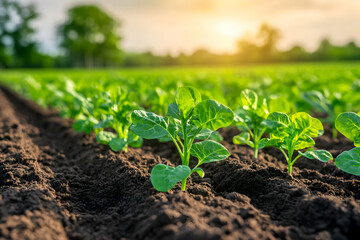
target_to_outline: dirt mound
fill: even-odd
[[[292,178],[286,172],[287,166],[281,152],[271,148],[260,151],[260,158],[255,162],[250,148],[229,144],[236,129],[223,130],[224,144],[233,155],[225,161],[204,165],[206,177],[202,179],[194,174],[189,181],[187,192],[181,192],[179,185],[168,193],[159,193],[153,189],[149,180],[152,167],[158,163],[179,164],[179,158],[173,145],[147,141],[141,149],[131,149],[125,153],[114,153],[107,147],[96,143],[94,136],[74,133],[71,121],[59,118],[56,111],[42,109],[31,102],[24,100],[6,89],[1,89],[0,97],[0,239],[206,239],[357,239],[360,234],[360,178],[345,173],[337,169],[332,162],[327,163],[301,158],[295,163]],[[342,151],[350,149],[352,145],[342,136],[334,140],[327,134],[317,140],[317,147],[329,150],[336,156]]]

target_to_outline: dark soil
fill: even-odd
[[[74,133],[71,120],[61,119],[56,111],[43,109],[32,103],[3,88],[0,92],[0,239],[184,239],[346,239],[360,239],[360,178],[345,173],[336,168],[333,162],[327,163],[301,158],[295,163],[292,177],[286,173],[287,166],[280,152],[271,148],[260,151],[260,158],[255,162],[250,148],[230,144],[232,136],[236,133],[236,129],[227,129],[222,131],[225,140],[223,144],[231,151],[232,156],[225,161],[204,165],[206,176],[202,179],[195,175],[188,181],[187,192],[181,192],[179,185],[167,193],[160,193],[154,190],[150,182],[150,172],[155,163],[178,164],[179,159],[174,146],[147,140],[141,149],[130,149],[125,153],[113,153],[108,147],[96,143],[94,136]],[[317,147],[330,150],[335,157],[342,151],[353,147],[343,136],[333,141],[327,128],[326,134],[317,140]]]

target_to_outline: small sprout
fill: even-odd
[[[175,145],[180,155],[182,161],[182,165],[175,167],[159,164],[154,167],[151,172],[151,182],[155,189],[164,192],[168,191],[174,187],[177,182],[182,181],[181,189],[185,192],[187,179],[193,172],[197,173],[200,177],[204,177],[205,173],[199,166],[203,164],[219,161],[225,159],[230,155],[226,148],[219,143],[212,140],[207,140],[213,135],[213,131],[231,124],[235,115],[228,107],[213,100],[206,100],[202,101],[200,93],[194,88],[190,87],[179,87],[176,93],[176,102],[170,104],[168,108],[168,117],[159,116],[154,113],[140,110],[135,110],[131,115],[131,119],[133,123],[131,130],[138,135],[147,139],[158,139],[163,140],[170,139]],[[189,166],[191,155],[199,159],[196,165],[192,170]],[[198,142],[194,143],[195,138]]]
[[[321,136],[323,133],[323,127],[321,121],[312,117],[308,114],[303,112],[296,113],[290,116],[279,112],[274,112],[269,115],[266,121],[268,125],[276,125],[270,134],[270,138],[261,140],[261,145],[277,147],[284,155],[288,164],[288,172],[291,176],[293,165],[299,157],[303,156],[310,159],[315,159],[326,162],[332,159],[332,155],[326,150],[315,150],[312,148],[315,144],[313,138]],[[298,155],[295,158],[294,154],[294,150],[298,150]],[[308,149],[304,152],[299,151],[304,149]]]
[[[317,91],[310,91],[302,94],[302,98],[314,108],[314,109],[323,113],[326,113],[327,117],[319,120],[326,122],[330,124],[332,129],[332,137],[335,139],[337,136],[337,131],[335,127],[335,123],[336,117],[341,110],[345,105],[345,103],[341,101],[341,96],[340,94],[336,94],[331,98],[327,97],[326,95],[321,92]]]
[[[335,160],[336,166],[345,172],[355,175],[360,176],[360,116],[355,113],[351,112],[347,112],[339,115],[335,123],[337,130],[352,141],[354,142],[355,148],[348,151],[345,151],[338,156]]]
[[[131,122],[129,118],[132,111],[139,108],[131,99],[125,90],[119,88],[112,92],[105,92],[98,94],[91,98],[86,98],[74,97],[74,99],[81,110],[81,114],[79,115],[78,120],[74,122],[73,126],[75,131],[90,134],[93,130],[97,137],[97,141],[102,144],[109,145],[112,150],[115,151],[127,150],[128,146],[137,147],[141,147],[143,139],[130,131]]]
[[[263,147],[258,145],[259,144],[264,134],[268,129],[268,126],[265,125],[265,121],[269,113],[267,106],[266,99],[264,98],[259,98],[257,94],[251,90],[247,89],[241,92],[241,103],[242,107],[236,110],[234,119],[237,126],[242,132],[238,135],[233,138],[233,144],[242,144],[247,145],[254,149],[254,156],[257,160],[258,156],[258,149]]]
[[[142,145],[143,139],[135,134],[130,130],[131,123],[130,119],[130,115],[133,110],[138,108],[136,104],[134,104],[128,92],[122,89],[118,88],[115,92],[111,93],[106,92],[100,95],[101,100],[97,104],[97,110],[102,119],[99,123],[94,125],[94,129],[97,133],[97,138],[98,142],[111,146],[109,147],[114,151],[120,151],[122,150],[127,151],[128,146],[135,147],[139,147]],[[103,129],[112,129],[115,133],[105,130]]]

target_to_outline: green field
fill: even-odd
[[[27,70],[4,70],[0,72],[0,81],[43,106],[56,108],[62,112],[64,117],[77,118],[80,113],[72,114],[66,113],[73,100],[66,93],[70,84],[73,90],[85,98],[91,98],[105,92],[113,92],[120,88],[127,93],[131,102],[138,106],[162,115],[166,114],[168,105],[173,102],[176,89],[181,86],[192,86],[198,89],[204,98],[214,99],[234,109],[238,108],[241,104],[241,91],[247,88],[253,90],[259,95],[266,98],[270,112],[278,111],[288,113],[293,113],[301,111],[326,113],[336,115],[345,111],[360,112],[360,94],[353,94],[360,91],[360,63],[352,62],[332,63],[280,64],[233,67],[181,68],[153,68],[115,69],[97,69]],[[316,100],[313,95],[306,97],[308,92],[313,93],[317,90],[321,98]]]
[[[127,150],[128,146],[141,147],[143,139],[156,138],[162,142],[173,141],[179,150],[184,165],[188,165],[191,145],[198,134],[200,139],[210,139],[221,142],[222,137],[215,131],[219,128],[235,124],[242,133],[234,137],[233,143],[247,145],[253,148],[255,159],[258,155],[258,149],[268,146],[274,146],[287,151],[283,152],[289,164],[289,171],[291,175],[291,166],[302,153],[292,161],[294,150],[305,149],[315,145],[313,138],[324,134],[322,123],[328,123],[332,129],[333,139],[337,137],[338,130],[357,144],[360,140],[358,134],[360,127],[360,118],[357,114],[360,110],[360,82],[360,69],[357,63],[335,63],[325,64],[316,63],[312,64],[297,64],[207,68],[122,69],[94,70],[20,70],[4,71],[0,73],[1,82],[44,107],[51,107],[59,110],[62,117],[74,119],[74,128],[77,132],[96,133],[98,143],[109,145],[113,151]],[[327,161],[332,158],[329,152],[314,152],[310,149],[307,157]],[[338,127],[337,117],[345,112],[356,112],[351,115],[343,115]],[[270,133],[270,139],[262,139],[265,132]],[[358,166],[354,171],[351,166],[352,173],[358,174]],[[310,116],[322,116],[318,120]],[[184,86],[196,88],[182,88]],[[285,139],[284,134],[289,134]]]
[[[119,69],[90,69],[38,70],[4,70],[0,72],[0,81],[11,86],[17,90],[26,92],[26,85],[24,79],[31,77],[42,83],[42,88],[46,89],[48,84],[58,86],[62,84],[65,77],[74,81],[76,88],[86,92],[90,96],[101,91],[106,91],[115,87],[120,87],[129,91],[135,92],[138,98],[137,102],[141,105],[146,107],[154,104],[154,91],[157,87],[160,94],[172,96],[177,87],[184,85],[194,86],[204,95],[215,99],[232,107],[236,107],[241,90],[248,88],[252,89],[260,94],[270,98],[281,97],[293,103],[293,107],[300,107],[302,101],[300,96],[301,92],[316,90],[323,91],[330,99],[340,94],[342,99],[346,99],[347,106],[342,106],[344,110],[358,111],[360,105],[357,99],[353,99],[351,92],[360,90],[360,63],[307,63],[305,64],[290,64],[268,65],[233,67],[193,68],[179,68]],[[38,102],[42,103],[41,96],[33,96]]]

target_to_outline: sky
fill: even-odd
[[[279,48],[285,50],[296,44],[301,44],[308,50],[314,50],[318,45],[320,40],[327,36],[334,44],[344,44],[351,40],[355,41],[360,45],[360,0],[90,0],[18,0],[22,3],[27,4],[31,3],[35,4],[40,15],[33,26],[38,30],[36,37],[41,43],[41,47],[44,51],[52,53],[56,52],[57,40],[55,32],[57,26],[65,21],[67,10],[73,6],[81,4],[96,4],[122,23],[120,31],[123,38],[122,46],[125,50],[138,52],[151,51],[157,54],[165,54],[169,53],[175,55],[181,52],[190,53],[199,48],[204,48],[216,53],[234,53],[236,49],[236,41],[241,37],[254,35],[261,23],[265,22],[279,29],[281,33],[281,39],[279,43]]]

